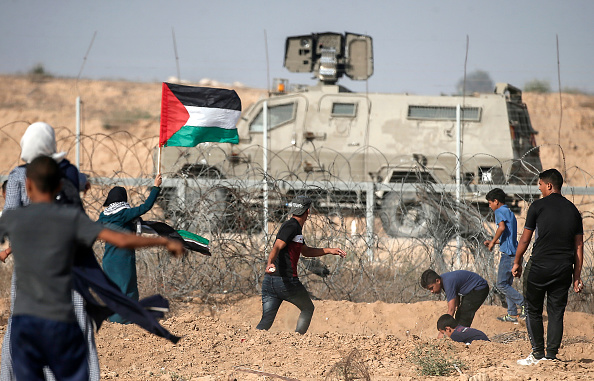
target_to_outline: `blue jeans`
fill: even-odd
[[[314,311],[314,306],[309,294],[298,278],[274,276],[266,274],[263,281],[262,288],[262,303],[263,311],[261,320],[256,328],[263,330],[268,330],[272,325],[282,302],[285,300],[293,304],[301,310],[301,312],[297,323],[296,332],[303,334],[308,330]]]
[[[496,287],[505,295],[507,304],[507,311],[508,315],[514,316],[518,315],[518,307],[524,306],[524,297],[517,290],[513,288],[513,276],[511,272],[514,260],[514,256],[503,253],[502,252],[498,270]]]
[[[27,315],[12,316],[12,328],[10,342],[14,372],[17,380],[38,381],[44,380],[43,366],[49,366],[57,380],[74,381],[85,381],[89,379],[89,367],[87,357],[87,348],[82,331],[76,322],[69,323],[45,319]]]

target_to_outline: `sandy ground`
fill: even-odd
[[[225,298],[215,305],[206,306],[197,299],[178,302],[163,324],[174,333],[185,337],[176,345],[151,335],[137,327],[105,323],[96,336],[103,379],[144,380],[268,380],[276,379],[320,380],[330,376],[333,368],[356,349],[359,354],[358,361],[374,380],[427,379],[411,361],[416,350],[435,344],[445,356],[461,361],[460,372],[443,379],[458,380],[594,380],[594,315],[570,312],[566,314],[564,343],[559,355],[561,361],[544,363],[531,367],[519,367],[515,361],[530,354],[524,323],[517,324],[498,322],[495,317],[506,313],[502,307],[482,306],[473,324],[498,342],[476,342],[469,346],[436,339],[435,321],[446,309],[444,300],[411,304],[356,304],[344,301],[315,301],[316,312],[309,332],[303,336],[293,333],[297,317],[296,308],[284,304],[271,331],[265,332],[255,330],[261,311],[259,297],[236,301]],[[29,123],[40,120],[48,121],[57,128],[65,140],[74,130],[74,100],[78,94],[83,98],[85,119],[83,129],[84,134],[128,132],[145,143],[147,156],[156,144],[161,84],[142,84],[122,82],[95,82],[61,79],[33,82],[25,78],[0,76],[0,148],[0,175],[6,175],[19,161],[18,141]],[[566,166],[572,185],[585,185],[591,182],[587,169],[594,167],[593,142],[594,134],[594,98],[582,95],[564,95],[560,102],[558,94],[524,94],[534,126],[539,132],[536,143],[543,144],[541,155],[544,168]],[[108,144],[85,147],[82,169],[109,176],[114,170],[114,150],[100,150]],[[237,89],[245,107],[265,93],[261,90]],[[4,332],[8,310],[7,299],[0,299],[0,333]],[[132,161],[127,167],[131,175],[151,165],[150,160]],[[123,143],[134,140],[124,134],[118,140]],[[86,155],[93,156],[92,167]],[[74,161],[74,152],[69,152],[69,158]]]
[[[262,313],[259,296],[234,302],[222,300],[218,304],[208,307],[195,300],[179,303],[162,324],[172,332],[183,337],[176,345],[150,334],[135,326],[105,323],[96,336],[103,380],[271,380],[275,379],[322,380],[331,375],[334,367],[346,359],[353,350],[357,350],[359,363],[369,374],[372,380],[421,380],[427,378],[411,360],[415,351],[435,345],[448,360],[461,362],[460,371],[440,378],[450,380],[594,380],[594,315],[572,312],[566,314],[564,342],[559,354],[560,361],[544,362],[528,367],[518,366],[515,361],[530,354],[530,346],[526,337],[524,321],[518,324],[500,322],[495,318],[505,312],[502,307],[482,306],[472,324],[492,338],[493,342],[474,342],[469,346],[446,339],[436,340],[435,321],[446,309],[446,301],[431,301],[412,304],[391,304],[383,303],[359,304],[343,301],[315,301],[316,310],[309,332],[304,335],[293,333],[299,311],[292,305],[284,303],[270,332],[254,330]]]

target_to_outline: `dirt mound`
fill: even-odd
[[[294,306],[284,303],[270,332],[254,330],[262,313],[259,296],[240,301],[207,306],[196,301],[181,302],[163,323],[171,332],[184,336],[177,345],[151,335],[136,326],[105,323],[96,337],[103,379],[144,380],[262,380],[275,378],[266,374],[300,380],[323,380],[329,375],[335,365],[343,360],[354,350],[358,350],[360,362],[373,380],[396,380],[427,379],[420,371],[434,369],[447,362],[456,363],[462,375],[454,369],[447,380],[522,380],[526,379],[549,380],[590,380],[594,378],[594,315],[570,312],[566,314],[564,343],[559,354],[560,361],[522,368],[515,361],[530,354],[530,345],[526,337],[524,324],[501,323],[495,317],[506,312],[502,307],[484,306],[478,312],[474,326],[484,331],[494,342],[475,342],[469,346],[446,339],[436,340],[436,320],[447,309],[444,301],[433,301],[410,304],[365,303],[360,304],[343,301],[315,301],[315,313],[309,332],[303,336],[294,332],[298,310]],[[420,358],[424,360],[421,366],[416,364]]]

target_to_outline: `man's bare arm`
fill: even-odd
[[[490,251],[491,251],[496,243],[498,243],[501,236],[505,230],[505,222],[501,221],[499,224],[495,234],[492,240],[490,241],[485,241],[485,246],[487,246]]]
[[[513,267],[511,272],[514,277],[520,277],[522,273],[522,268],[523,256],[529,246],[533,233],[533,231],[525,228],[523,232],[517,247],[516,254]]]
[[[306,257],[318,257],[330,254],[334,255],[338,255],[344,258],[346,256],[346,252],[344,250],[337,248],[313,248],[308,246],[304,244],[301,250],[301,254]]]
[[[145,247],[163,246],[176,257],[182,256],[185,252],[185,250],[181,241],[168,239],[164,237],[145,237],[132,234],[118,232],[108,229],[102,229],[98,235],[97,238],[118,247],[131,249]]]
[[[281,249],[282,250],[285,246],[286,248],[286,243],[280,239],[276,239],[276,240],[269,254],[269,255],[265,271],[267,273],[274,273],[276,270],[273,264],[277,257]]]
[[[573,280],[574,291],[577,293],[581,292],[583,288],[583,284],[581,280],[581,272],[583,264],[583,235],[575,235],[575,248],[576,246],[575,259]]]
[[[452,299],[447,302],[448,310],[448,312],[447,313],[453,317],[458,306],[459,301],[458,303],[459,298],[457,297]]]

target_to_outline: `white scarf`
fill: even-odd
[[[59,163],[66,156],[66,152],[55,153],[57,149],[56,147],[55,132],[51,125],[44,122],[36,122],[29,126],[23,135],[20,143],[21,147],[21,159],[27,163],[29,163],[37,157],[43,155],[50,156]]]

